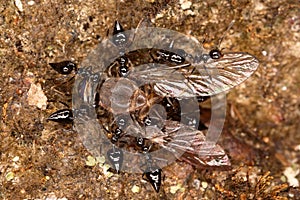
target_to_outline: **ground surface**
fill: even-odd
[[[229,1],[151,1],[104,1],[100,0],[72,1],[55,0],[49,1],[36,0],[32,1],[23,0],[7,1],[0,2],[0,55],[1,59],[0,100],[1,111],[0,128],[0,199],[163,199],[299,199],[300,195],[299,187],[300,131],[299,121],[300,111],[300,7],[299,1],[261,1],[257,0]],[[231,170],[219,169],[195,169],[186,163],[178,162],[164,168],[165,178],[160,194],[156,194],[149,183],[143,181],[140,174],[132,174],[108,175],[102,164],[94,163],[92,158],[70,126],[45,121],[46,117],[57,109],[66,108],[57,101],[65,102],[70,105],[68,90],[69,85],[57,92],[55,86],[67,78],[60,75],[50,68],[48,63],[67,59],[80,63],[112,27],[114,21],[119,20],[126,29],[136,27],[139,21],[145,17],[149,19],[158,27],[164,27],[194,36],[200,41],[205,41],[204,47],[214,48],[232,20],[236,21],[220,45],[226,51],[244,51],[255,55],[260,61],[260,67],[251,78],[228,94],[227,103],[227,119],[220,143],[230,156],[232,166]],[[48,102],[40,105],[30,101],[29,89],[40,84]]]

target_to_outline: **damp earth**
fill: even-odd
[[[139,1],[92,0],[80,1],[65,1],[61,0],[47,1],[34,0],[30,1],[16,0],[0,2],[0,74],[0,115],[0,199],[234,199],[300,199],[299,181],[300,137],[299,130],[300,102],[300,6],[298,1],[260,1],[256,0],[242,1],[192,1],[188,0],[168,1],[153,0]],[[207,50],[216,47],[223,36],[220,48],[224,51],[243,51],[256,56],[260,63],[259,68],[250,78],[227,94],[227,112],[225,125],[218,143],[228,153],[232,166],[228,168],[209,168],[197,169],[187,163],[178,161],[162,169],[165,175],[160,192],[156,193],[148,182],[142,179],[141,174],[121,173],[117,174],[110,171],[106,161],[101,157],[94,157],[86,148],[70,124],[60,124],[46,120],[51,113],[71,106],[72,77],[58,73],[48,64],[68,60],[80,64],[102,39],[107,37],[111,32],[114,23],[117,19],[125,29],[135,28],[141,20],[147,18],[157,27],[166,28],[197,38]],[[234,24],[224,37],[224,33],[234,19]]]

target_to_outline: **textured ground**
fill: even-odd
[[[299,132],[300,106],[300,1],[253,0],[231,1],[170,1],[116,1],[88,0],[82,1],[56,0],[48,1],[36,0],[32,1],[14,0],[0,2],[0,55],[1,59],[0,100],[1,111],[0,128],[0,199],[167,199],[296,199],[300,197],[299,182],[300,136]],[[57,85],[66,79],[51,69],[48,63],[67,59],[80,63],[102,38],[106,37],[115,20],[119,20],[126,29],[136,27],[139,21],[145,17],[149,19],[158,27],[164,27],[194,36],[200,41],[205,41],[204,46],[209,49],[215,46],[232,20],[236,21],[220,45],[225,50],[250,52],[260,60],[260,67],[251,78],[228,94],[227,103],[227,119],[220,143],[228,152],[233,165],[231,170],[215,169],[196,169],[185,163],[178,162],[164,168],[165,178],[161,192],[156,194],[149,183],[145,182],[139,174],[107,175],[102,164],[94,163],[92,158],[70,126],[48,122],[44,119],[54,111],[66,107],[57,101],[65,102],[70,105],[68,89],[73,87],[68,84],[65,91]],[[29,89],[41,85],[41,94],[45,94],[48,100],[47,104],[31,102]]]

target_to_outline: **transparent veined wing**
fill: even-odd
[[[180,123],[175,121],[166,120],[165,125],[163,129],[159,131],[153,131],[156,129],[152,127],[146,127],[146,138],[152,142],[158,144],[162,149],[152,153],[154,154],[153,158],[160,160],[165,159],[170,159],[170,154],[180,160],[182,160],[199,168],[206,166],[214,167],[225,166],[230,166],[231,164],[227,155],[223,149],[218,145],[211,146],[205,150],[205,136],[202,131],[200,131],[194,128]],[[166,158],[166,154],[168,157]]]
[[[253,56],[247,53],[241,52],[235,52],[231,53],[224,53],[222,57],[218,59],[209,58],[206,60],[203,59],[198,62],[194,62],[189,65],[169,66],[155,63],[147,64],[134,68],[128,77],[129,78],[133,79],[141,84],[150,83],[154,84],[154,88],[157,94],[164,96],[179,97],[210,96],[226,91],[238,85],[247,79],[256,70],[259,65],[258,60]],[[208,56],[207,54],[203,54],[202,57]]]

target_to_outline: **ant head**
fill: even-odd
[[[124,32],[124,28],[122,26],[119,21],[116,20],[114,24],[113,35],[116,35],[121,32]]]
[[[224,49],[222,47],[221,51],[220,48],[219,50],[221,43],[228,32],[231,28],[235,22],[235,20],[232,20],[228,27],[219,41],[218,45],[216,46],[218,47],[216,47],[209,52],[209,54],[210,58],[215,59],[219,59],[224,55],[220,52]]]
[[[222,57],[223,56],[220,50],[218,49],[214,49],[210,51],[209,54],[210,58],[214,59],[218,59]]]

